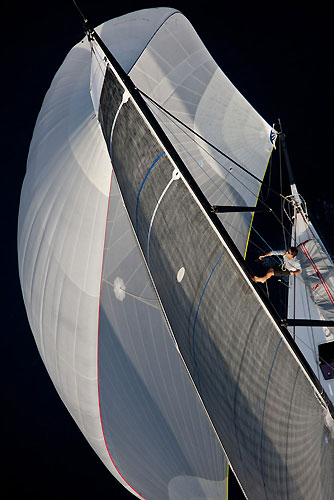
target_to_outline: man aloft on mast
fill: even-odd
[[[283,255],[283,264],[278,264],[268,270],[265,276],[261,277],[253,276],[252,279],[255,282],[259,282],[264,283],[273,276],[279,276],[279,277],[299,274],[302,272],[299,260],[297,259],[298,249],[295,247],[291,247],[287,250],[282,250],[272,251],[266,254],[258,257],[261,260],[266,257],[271,256],[276,256]]]

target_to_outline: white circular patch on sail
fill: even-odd
[[[183,267],[181,267],[178,272],[177,275],[177,281],[180,283],[182,280],[184,276],[185,272],[185,268]]]
[[[172,176],[172,180],[178,180],[180,177],[180,173],[178,169],[174,169]]]
[[[116,277],[114,281],[114,291],[115,295],[118,300],[123,301],[125,297],[125,291],[126,287],[123,280],[119,277]]]

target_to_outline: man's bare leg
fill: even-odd
[[[254,282],[259,282],[264,283],[270,278],[274,275],[274,270],[271,268],[270,268],[265,276],[261,277],[253,276],[253,278],[252,278]]]

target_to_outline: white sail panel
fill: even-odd
[[[155,33],[165,22],[165,21],[177,11],[171,8],[160,7],[152,9],[145,9],[129,13],[106,22],[96,29],[100,35],[107,47],[111,49],[115,57],[126,73],[129,72]]]
[[[26,174],[21,195],[18,228],[18,251],[20,280],[29,321],[37,346],[50,376],[61,398],[81,430],[107,466],[113,468],[105,446],[100,420],[98,403],[97,368],[97,337],[103,250],[111,173],[110,160],[107,154],[89,94],[90,52],[88,43],[80,43],[71,50],[55,77],[43,103],[35,128],[30,148]]]
[[[216,64],[188,20],[180,13],[174,12],[154,35],[136,63],[131,70],[130,75],[137,87],[174,116],[258,178],[262,179],[273,147],[272,129],[258,114],[232,84]],[[147,101],[176,150],[211,203],[221,205],[235,205],[256,206],[260,183],[184,127],[151,102]],[[220,216],[242,254],[245,250],[251,218],[248,213]]]

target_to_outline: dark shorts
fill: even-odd
[[[276,276],[288,276],[290,275],[290,271],[287,270],[283,264],[279,264],[273,268],[275,277]]]

